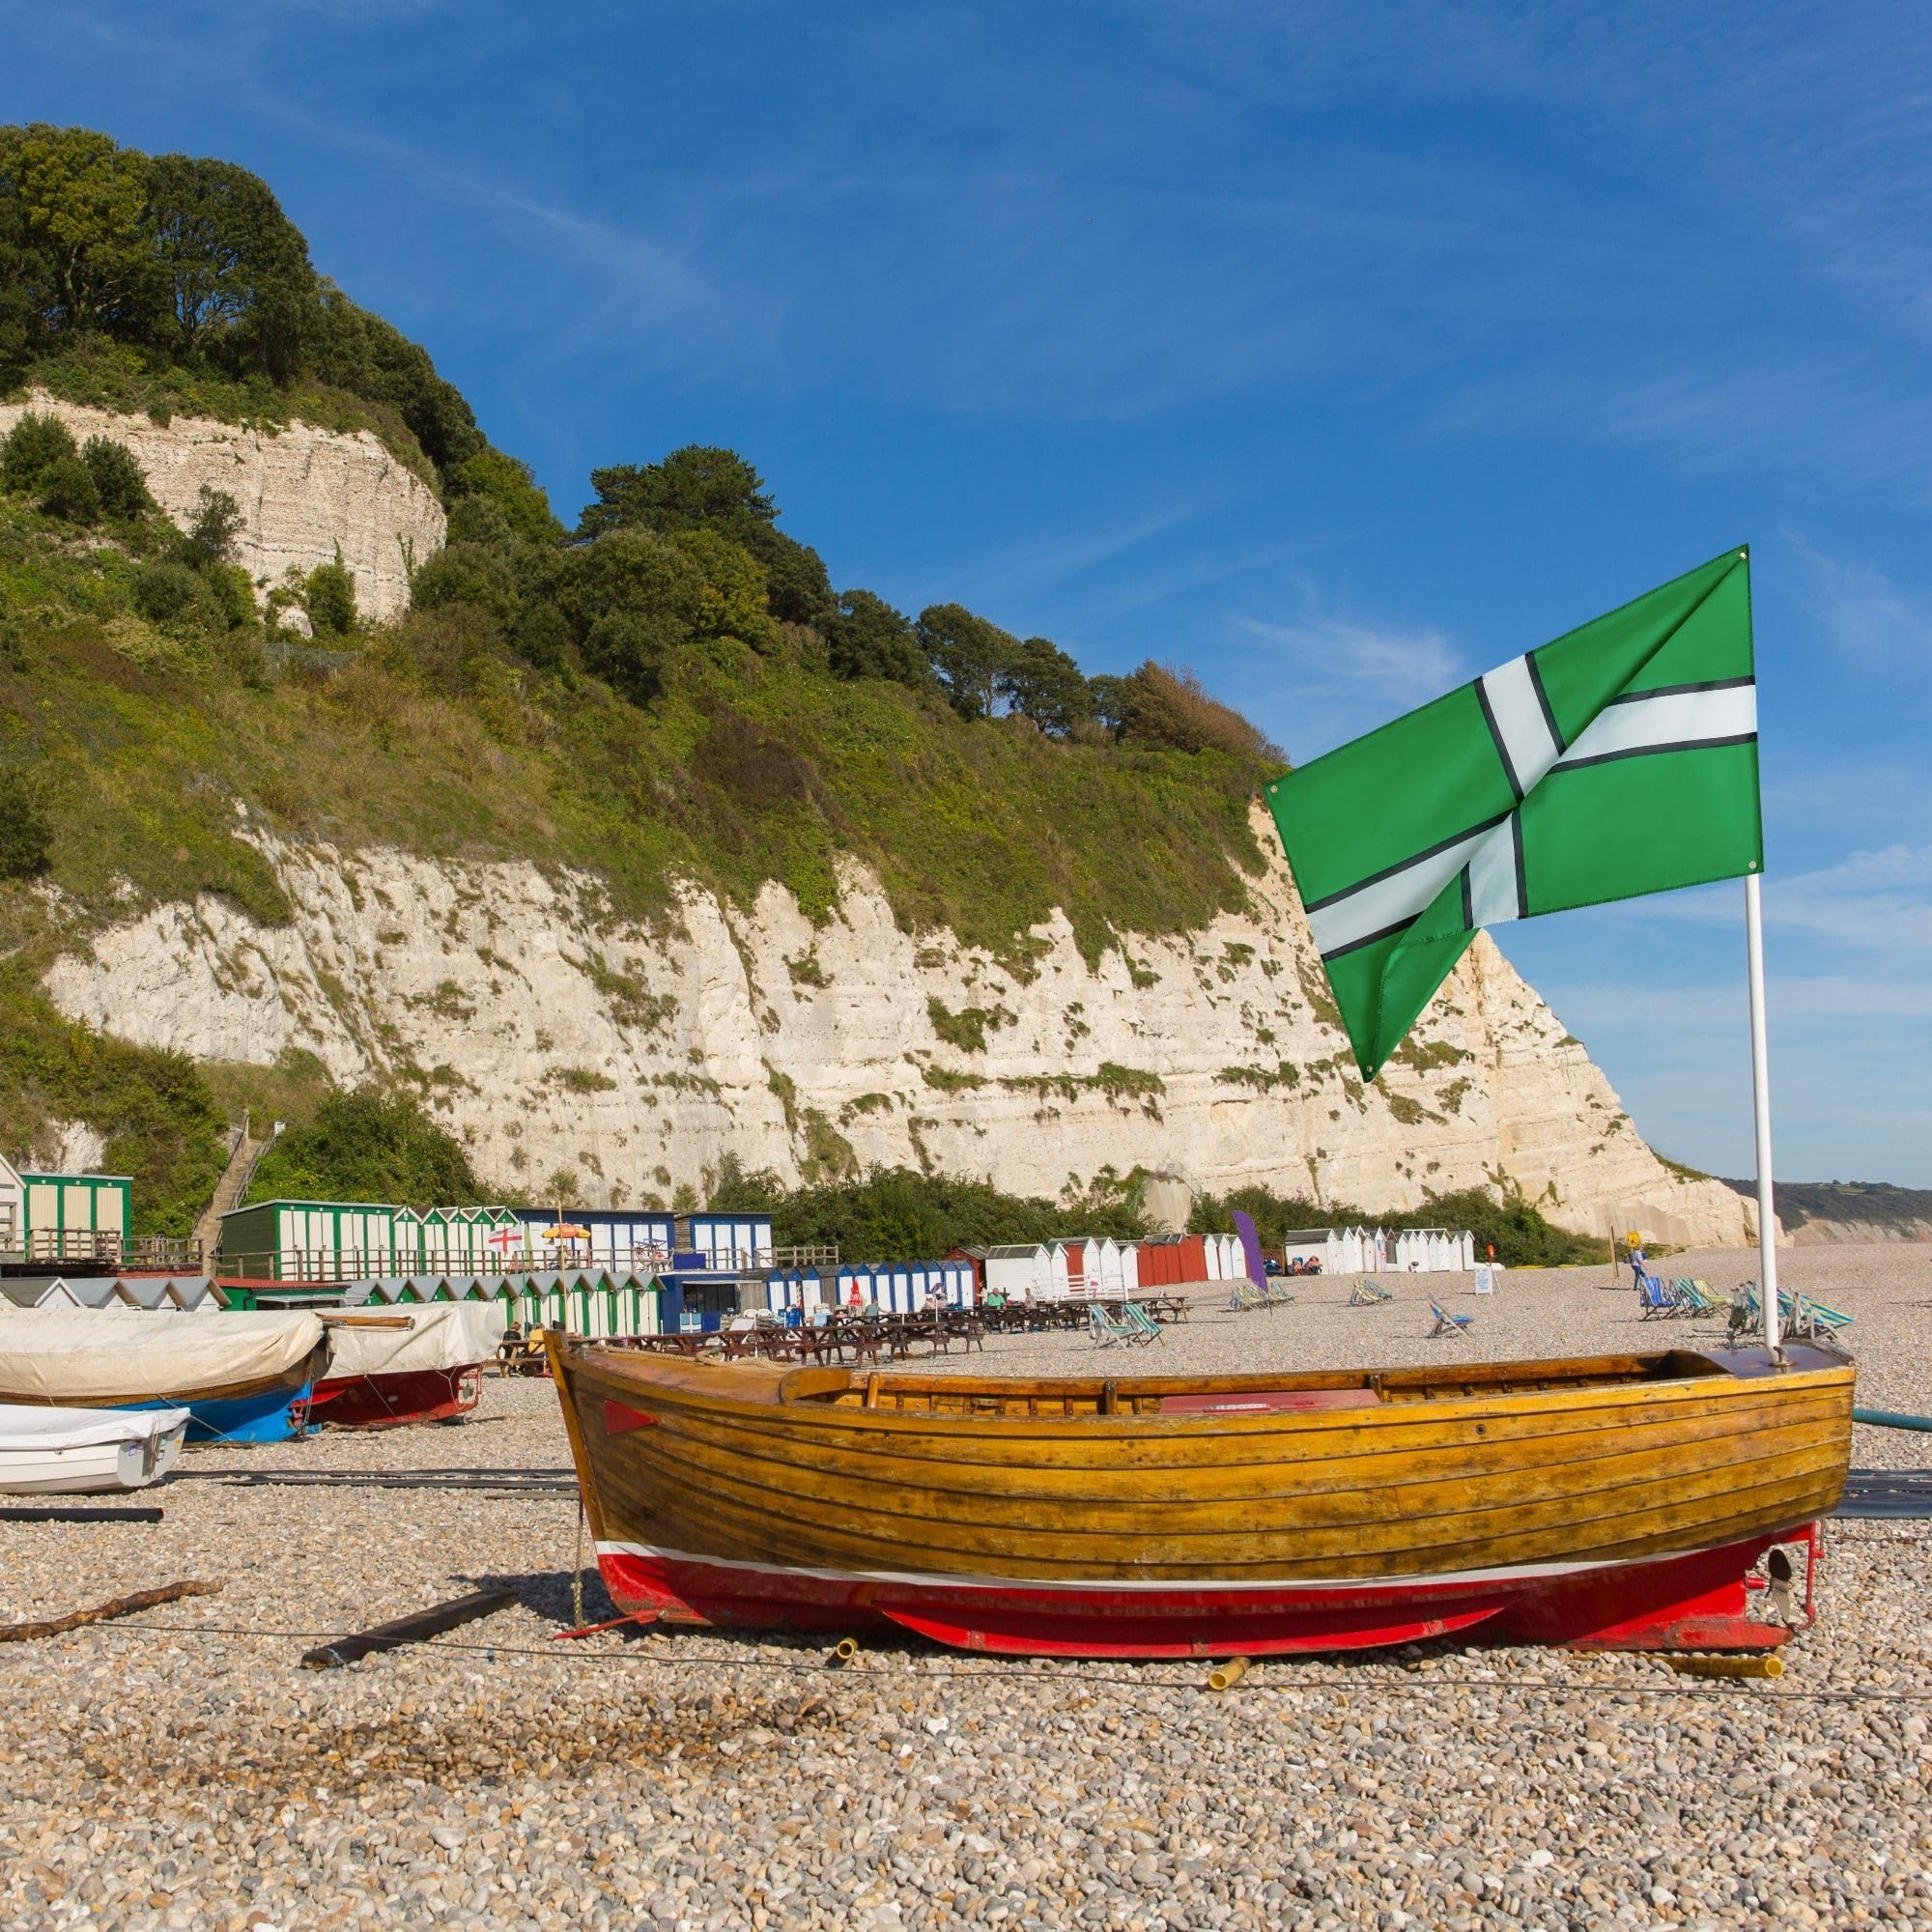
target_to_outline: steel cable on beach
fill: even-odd
[[[1397,1679],[1365,1680],[1360,1686],[1331,1682],[1305,1685],[1272,1684],[1252,1674],[1243,1682],[1243,1690],[1289,1696],[1398,1687],[1405,1690],[1484,1690],[1562,1696],[1670,1696],[1703,1698],[1753,1695],[1761,1701],[1790,1700],[1838,1703],[1932,1702],[1932,1690],[1893,1690],[1878,1686],[1803,1688],[1781,1685],[1753,1692],[1740,1690],[1735,1684],[1560,1682],[1549,1679],[1460,1677],[1422,1672]],[[849,1679],[874,1678],[899,1684],[896,1673],[857,1662],[836,1663],[823,1657],[798,1660],[750,1656],[673,1657],[659,1653],[562,1651],[544,1646],[433,1639],[411,1646],[412,1653],[544,1659],[568,1668],[623,1665],[716,1671],[722,1666]],[[1043,1681],[1077,1689],[1099,1685],[1172,1690],[1201,1688],[1198,1679],[1021,1667],[967,1667],[933,1659],[913,1674],[953,1682]],[[340,1632],[273,1629],[246,1626],[147,1624],[122,1619],[71,1633],[76,1635],[110,1635],[124,1632],[202,1637],[244,1637],[267,1641],[327,1641]]]

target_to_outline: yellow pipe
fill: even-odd
[[[1245,1676],[1250,1666],[1250,1660],[1243,1656],[1236,1656],[1212,1670],[1208,1678],[1208,1688],[1214,1692],[1223,1692],[1237,1685]]]
[[[841,1665],[849,1662],[857,1656],[860,1647],[856,1639],[848,1636],[840,1639],[832,1652],[830,1660],[832,1663]]]
[[[1775,1679],[1784,1675],[1784,1662],[1777,1655],[1687,1655],[1666,1657],[1667,1665],[1676,1673],[1706,1678],[1747,1679]]]

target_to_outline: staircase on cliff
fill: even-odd
[[[194,1236],[205,1269],[212,1273],[220,1234],[220,1216],[241,1203],[262,1156],[272,1144],[273,1135],[260,1139],[251,1137],[249,1117],[245,1112],[241,1126],[235,1130],[229,1157],[210,1203],[195,1223]]]

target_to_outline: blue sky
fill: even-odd
[[[0,1],[0,118],[86,122],[137,146],[225,155],[270,179],[327,273],[428,345],[498,443],[531,460],[566,519],[583,502],[589,467],[712,440],[749,453],[839,585],[868,585],[905,609],[957,597],[1017,631],[1052,635],[1093,670],[1185,662],[1302,759],[1742,540],[1753,545],[1768,836],[1767,898],[1778,1166],[1784,1177],[1932,1183],[1932,563],[1925,541],[1932,503],[1932,18],[1914,6],[1568,7],[1136,5],[516,7],[389,0],[119,8]],[[1603,1064],[1655,1145],[1717,1172],[1750,1171],[1740,887],[1730,885],[1510,928],[1502,945]]]

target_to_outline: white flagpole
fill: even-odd
[[[1768,1050],[1765,1004],[1760,874],[1753,870],[1745,875],[1747,967],[1757,1183],[1758,1228],[1761,1264],[1760,1277],[1765,1343],[1774,1360],[1779,1356],[1779,1315],[1775,1236],[1773,1160],[1768,1070]]]

